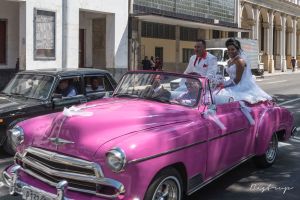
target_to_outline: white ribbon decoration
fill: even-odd
[[[77,116],[81,116],[88,117],[93,115],[93,113],[91,112],[87,112],[80,110],[83,108],[73,106],[69,108],[64,108],[63,113],[63,115],[68,117]]]
[[[251,108],[247,107],[245,103],[246,102],[240,101],[239,101],[241,108],[241,110],[248,120],[251,125],[255,125],[255,122],[251,114]]]
[[[209,109],[205,111],[204,114],[204,118],[209,119],[210,119],[216,123],[222,130],[226,130],[226,127],[224,125],[219,119],[216,115],[216,112],[214,110],[210,109]]]

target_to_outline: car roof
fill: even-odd
[[[41,74],[45,74],[57,76],[57,75],[62,77],[67,76],[85,75],[100,74],[110,74],[108,71],[99,69],[91,68],[49,68],[47,69],[26,70],[24,71],[18,72],[22,74],[28,73]]]

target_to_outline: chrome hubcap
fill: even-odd
[[[181,191],[179,182],[177,178],[175,177],[167,177],[159,184],[156,190],[152,199],[153,200],[180,200],[181,196]]]
[[[272,137],[271,142],[270,140],[269,144],[266,154],[266,158],[267,162],[271,163],[275,160],[277,152],[277,148],[278,144],[277,139],[275,133]]]

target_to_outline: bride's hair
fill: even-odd
[[[246,53],[245,53],[241,47],[241,45],[240,41],[234,38],[230,38],[225,42],[225,46],[227,47],[231,45],[232,45],[238,50],[239,54],[239,56],[247,62],[248,61],[248,57]]]
[[[234,38],[232,38],[228,39],[225,43],[226,48],[227,47],[231,45],[232,45],[239,51],[243,50],[241,49],[241,45],[239,41]]]

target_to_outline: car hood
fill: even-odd
[[[48,127],[45,135],[41,132],[38,136],[34,138],[32,145],[38,147],[63,152],[64,154],[75,155],[79,155],[84,158],[90,159],[100,146],[116,138],[128,135],[135,133],[139,133],[143,130],[169,124],[175,124],[179,122],[183,122],[191,118],[187,116],[196,112],[190,112],[191,108],[187,108],[182,106],[166,104],[144,100],[112,98],[97,101],[79,106],[74,108],[66,109],[61,113],[57,115],[53,118],[51,126]]]
[[[13,111],[22,109],[26,107],[30,107],[39,104],[39,101],[31,99],[22,98],[22,99],[11,97],[3,95],[1,95],[0,98],[0,114]]]

